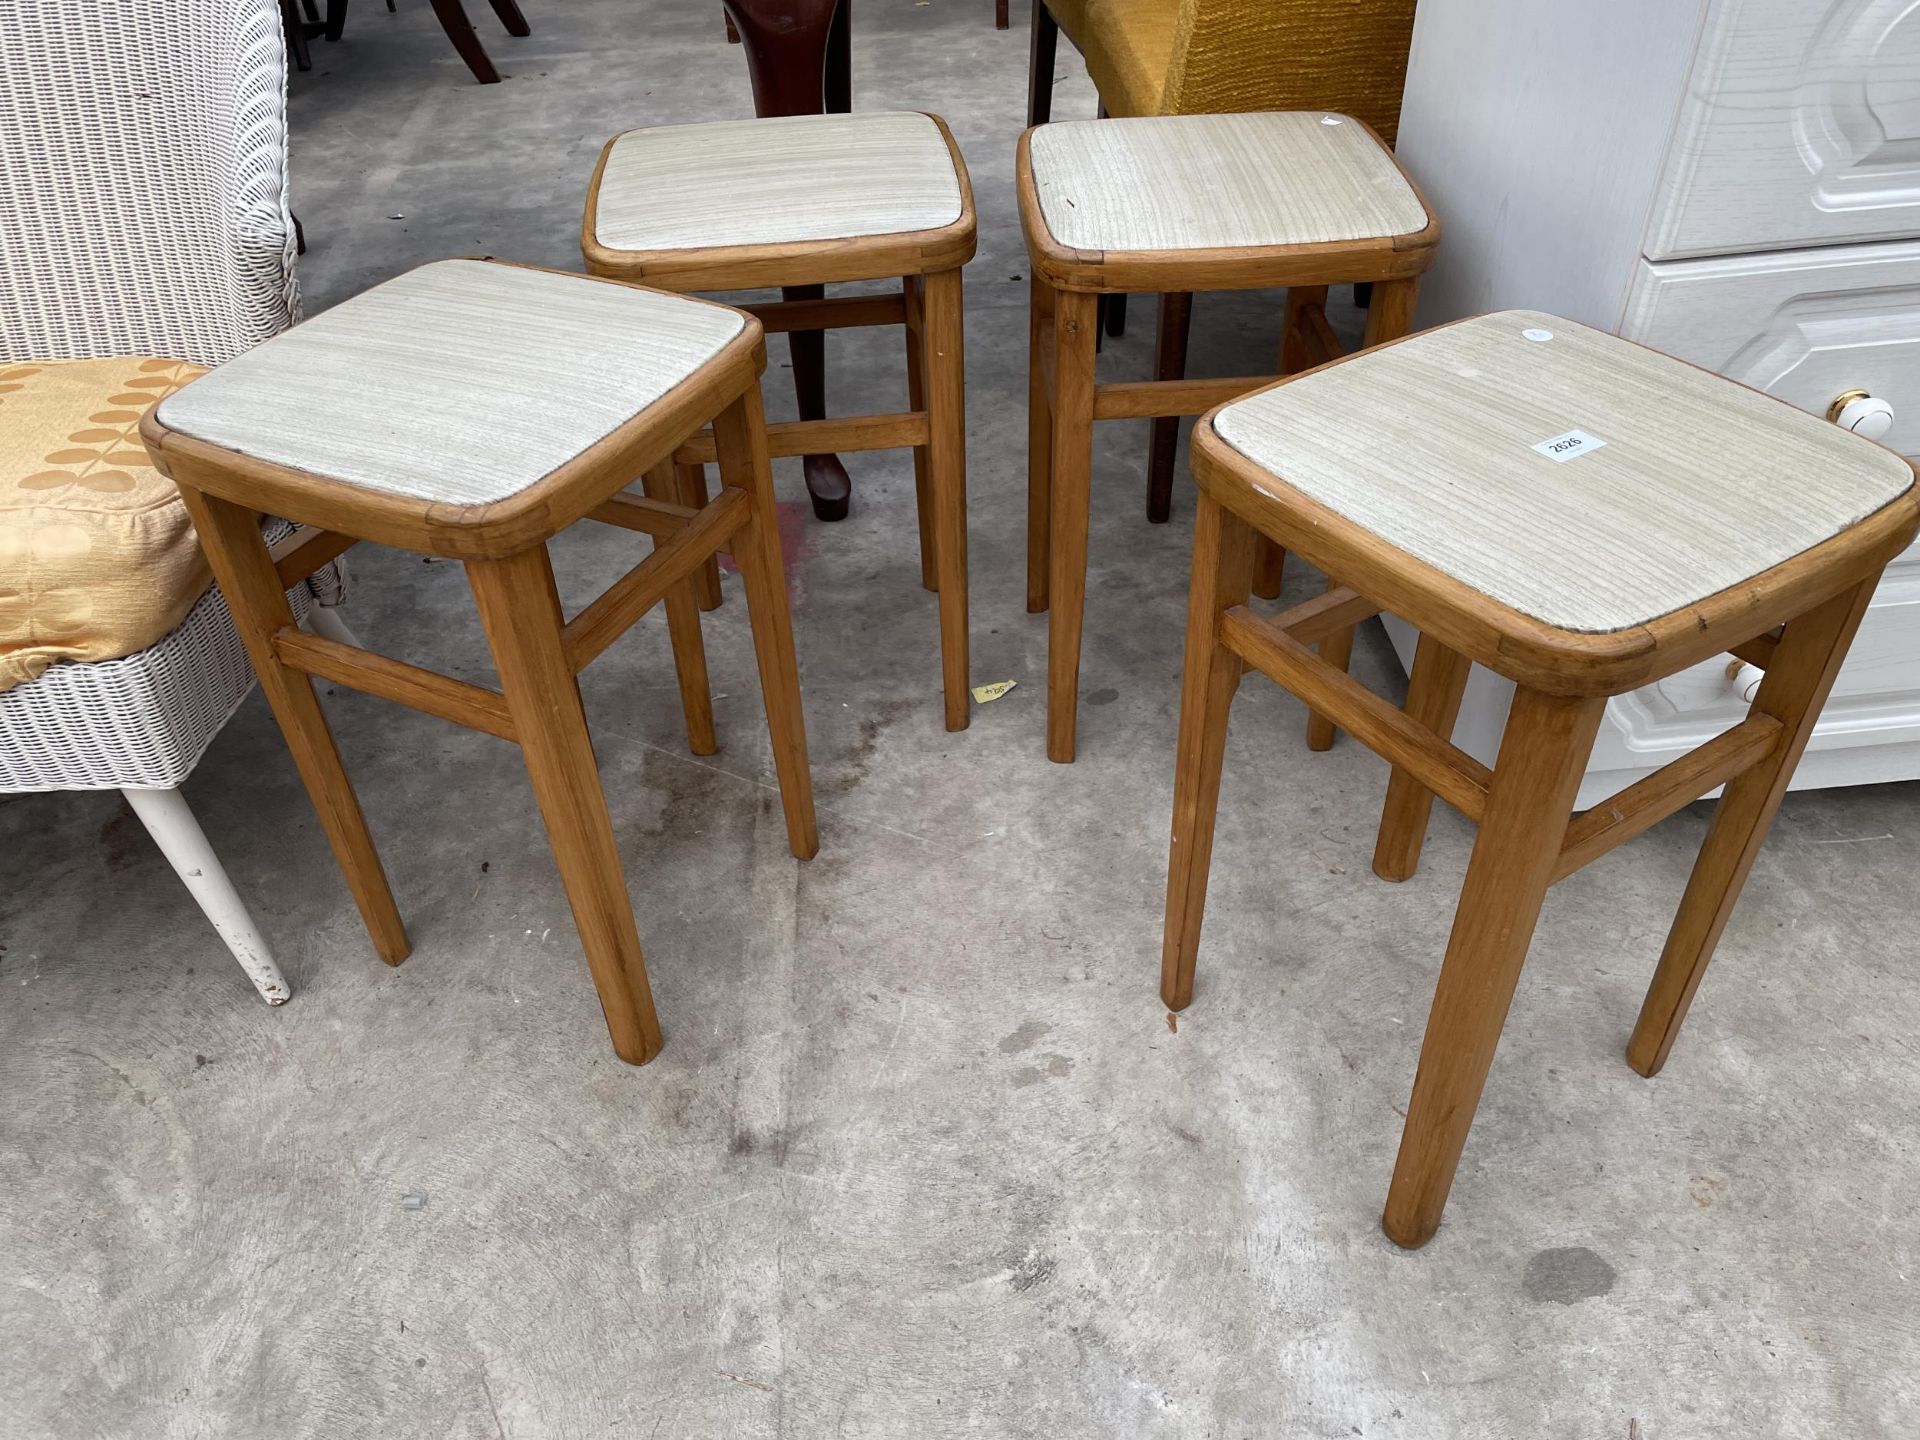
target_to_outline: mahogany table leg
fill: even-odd
[[[851,109],[850,42],[851,0],[725,0],[727,11],[746,51],[757,116],[761,117],[843,112]],[[825,418],[824,334],[795,331],[788,336],[800,419]],[[804,456],[804,471],[815,514],[823,522],[844,519],[850,507],[851,483],[843,462],[834,454]],[[787,300],[820,299],[825,293],[821,286],[782,287]]]
[[[478,82],[484,84],[498,83],[501,78],[465,14],[462,0],[430,0],[431,6],[445,33]]]
[[[530,26],[515,0],[490,0],[491,7],[510,36],[525,38],[531,35]]]

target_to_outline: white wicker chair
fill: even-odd
[[[90,0],[0,4],[0,362],[147,354],[216,365],[286,328],[297,317],[293,224],[287,196],[286,62],[277,0],[210,0],[129,8]],[[214,587],[173,631],[145,650],[110,662],[62,663],[0,695],[0,792],[119,788],[263,996],[277,1005],[291,992],[178,789],[255,680],[221,593]],[[289,593],[297,615],[337,638],[350,638],[329,607],[341,596],[341,576],[329,567]]]

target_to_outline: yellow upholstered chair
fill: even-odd
[[[1048,121],[1058,33],[1063,30],[1083,55],[1106,116],[1144,116],[1304,109],[1335,111],[1363,120],[1390,146],[1395,140],[1416,0],[1034,0],[1028,124]],[[1162,296],[1156,368],[1158,379],[1183,375],[1192,298],[1182,294]],[[1147,506],[1150,521],[1168,519],[1178,421],[1167,417],[1153,421]],[[1119,335],[1124,324],[1123,296],[1111,296],[1104,313],[1108,334]]]

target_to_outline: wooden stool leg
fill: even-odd
[[[1628,1064],[1648,1078],[1661,1070],[1854,637],[1877,583],[1877,576],[1788,623],[1753,702],[1752,713],[1773,716],[1784,728],[1775,753],[1729,782],[1719,800],[1627,1049]]]
[[[733,553],[744,583],[775,763],[792,854],[810,860],[819,847],[804,729],[801,696],[759,388],[756,383],[715,419],[713,426],[723,483],[748,494],[751,516],[733,541]]]
[[[914,446],[912,450],[923,589],[936,592],[939,587],[935,512],[930,485],[927,446]],[[903,297],[907,306],[906,345],[908,410],[918,411],[926,410],[926,394],[922,371],[922,350],[924,343],[924,292],[916,277],[908,276],[902,280]]]
[[[1062,291],[1056,293],[1054,414],[1052,420],[1049,682],[1048,687],[1048,755],[1055,763],[1070,763],[1074,760],[1078,683],[1087,567],[1096,335],[1098,328],[1096,294]]]
[[[704,508],[709,501],[704,465],[696,463],[676,464],[674,470],[678,493],[674,497],[678,503],[695,509]],[[696,595],[700,610],[711,611],[719,608],[722,601],[717,558],[709,556],[695,573]]]
[[[1176,764],[1167,902],[1163,933],[1162,999],[1170,1010],[1184,1009],[1191,1000],[1207,887],[1229,711],[1244,666],[1239,656],[1219,641],[1222,614],[1247,600],[1253,572],[1255,531],[1203,492],[1198,498]]]
[[[397,965],[409,955],[410,944],[364,818],[309,677],[282,664],[273,649],[272,635],[296,625],[260,530],[258,514],[234,503],[181,485],[180,492],[216,580],[220,584],[263,691],[276,716],[325,833],[378,954],[388,964]]]
[[[662,1038],[581,699],[563,638],[562,612],[547,551],[542,544],[504,559],[467,562],[467,572],[536,798],[617,1056],[631,1064],[645,1064],[660,1051]]]
[[[1284,578],[1285,551],[1278,543],[1263,535],[1258,535],[1256,545],[1256,567],[1252,593],[1266,599],[1276,599],[1280,594]]]
[[[1349,668],[1355,629],[1349,627],[1329,634],[1316,648],[1321,658],[1338,670],[1345,671]],[[1307,735],[1309,750],[1319,752],[1331,749],[1337,729],[1332,720],[1316,711],[1310,711]],[[1329,591],[1338,588],[1338,582],[1329,577],[1327,587]]]
[[[930,424],[928,463],[935,536],[946,729],[965,730],[969,722],[968,548],[966,498],[964,317],[962,272],[954,268],[921,277],[923,362]]]
[[[1180,421],[1177,416],[1161,416],[1151,420],[1146,515],[1150,523],[1165,523],[1169,518]],[[1156,359],[1156,380],[1171,380],[1185,378],[1193,295],[1189,292],[1169,292],[1160,297]]]
[[[1434,794],[1398,764],[1392,769],[1372,866],[1382,879],[1401,882],[1415,874],[1429,823]],[[1451,737],[1471,667],[1469,661],[1424,632],[1418,638],[1404,710],[1408,717],[1445,740]]]
[[[1312,306],[1324,308],[1327,292],[1326,286],[1294,286],[1287,288],[1276,373],[1285,377],[1310,367],[1311,357],[1303,330],[1303,313]],[[1280,595],[1284,577],[1285,551],[1269,537],[1261,535],[1257,541],[1256,564],[1253,593],[1261,598],[1274,599]]]
[[[1606,703],[1602,698],[1563,699],[1521,687],[1515,696],[1429,1017],[1383,1221],[1388,1238],[1408,1249],[1426,1243],[1438,1226],[1544,898],[1552,880],[1571,810]]]
[[[1037,614],[1048,610],[1051,552],[1052,396],[1047,382],[1042,353],[1043,325],[1054,315],[1054,293],[1036,274],[1030,283],[1029,419],[1028,463],[1029,471],[1028,510],[1027,612]],[[1042,0],[1034,0],[1036,16],[1045,12]]]
[[[1371,301],[1362,344],[1369,347],[1402,337],[1411,331],[1418,284],[1412,279],[1376,283]],[[1350,662],[1354,630],[1350,627],[1328,636],[1318,648],[1322,659],[1344,671]],[[1325,717],[1313,712],[1309,717],[1308,734],[1309,748],[1315,751],[1328,750],[1333,743],[1336,727]],[[1294,312],[1290,291],[1289,320]]]
[[[691,753],[709,756],[718,752],[711,702],[709,681],[697,594],[700,576],[695,576],[671,588],[664,598],[668,627]],[[679,480],[670,461],[663,461],[645,474],[642,487],[648,497],[671,502],[679,496]]]

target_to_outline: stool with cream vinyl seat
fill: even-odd
[[[1171,1009],[1191,1001],[1230,702],[1245,667],[1260,670],[1394,763],[1373,868],[1392,881],[1414,873],[1434,794],[1480,825],[1426,1031],[1383,1225],[1398,1244],[1421,1245],[1436,1229],[1548,887],[1723,783],[1725,787],[1626,1053],[1643,1076],[1660,1070],[1883,569],[1920,529],[1914,470],[1903,457],[1762,394],[1617,338],[1545,315],[1511,311],[1460,322],[1334,364],[1219,408],[1197,426],[1192,460],[1199,489],[1161,986]],[[1570,812],[1607,699],[1726,651],[1765,670],[1747,719],[1684,757],[1579,815]],[[1315,640],[1386,609],[1421,632],[1404,708],[1397,710],[1307,649]],[[1506,675],[1518,688],[1496,764],[1489,770],[1448,743],[1471,662]],[[1256,535],[1297,551],[1335,580],[1327,595],[1268,619],[1248,609]]]
[[[761,328],[725,306],[547,270],[458,259],[427,265],[367,291],[197,379],[148,412],[141,433],[158,468],[177,483],[339,863],[382,958],[397,965],[410,949],[386,879],[309,676],[361,689],[520,744],[617,1054],[641,1064],[658,1052],[661,1036],[575,676],[657,602],[666,601],[693,749],[715,748],[692,573],[718,549],[730,549],[743,576],[791,848],[802,859],[817,849],[796,668],[760,410]],[[498,691],[295,630],[282,590],[287,578],[363,540],[464,561],[501,684]],[[582,518],[650,534],[655,551],[570,620],[562,616],[546,542]],[[725,488],[712,504],[696,512],[659,494],[672,449],[710,423]],[[262,510],[317,528],[304,545],[275,562],[256,527]],[[648,498],[622,492],[640,474],[650,477]],[[296,389],[317,404],[290,411],[284,397]]]
[[[962,269],[976,249],[975,211],[965,163],[943,120],[920,113],[859,112],[663,126],[628,131],[607,142],[588,190],[582,251],[590,273],[677,291],[724,291],[781,286],[783,301],[745,306],[768,330],[788,332],[801,419],[767,427],[772,456],[802,455],[816,514],[830,520],[845,515],[851,490],[834,452],[912,447],[918,507],[922,584],[938,593],[946,726],[964,730],[969,720]],[[906,327],[906,411],[826,419],[821,330],[890,324]],[[704,504],[710,444],[702,437],[675,456],[683,504]],[[898,282],[900,294],[826,299],[828,283],[879,280]],[[701,577],[704,607],[718,604],[717,577]]]
[[[1419,194],[1376,135],[1358,120],[1316,111],[1107,119],[1042,125],[1021,136],[1016,163],[1021,215],[1033,271],[1030,323],[1028,611],[1049,610],[1048,755],[1060,763],[1075,758],[1094,421],[1192,415],[1265,383],[1272,376],[1095,383],[1096,305],[1100,295],[1289,287],[1277,373],[1291,373],[1340,354],[1323,309],[1328,284],[1376,282],[1363,343],[1371,346],[1403,335],[1411,325],[1417,279],[1431,264],[1439,229]],[[1281,556],[1271,548],[1263,557],[1258,594],[1278,594]],[[1327,657],[1343,665],[1351,631],[1337,630],[1324,639]],[[1316,716],[1310,736],[1316,749],[1331,743],[1331,730]]]

